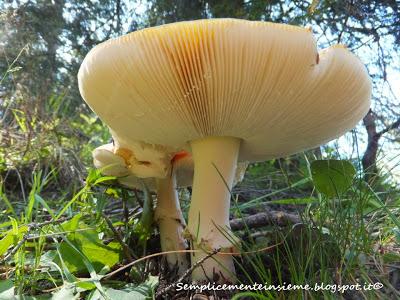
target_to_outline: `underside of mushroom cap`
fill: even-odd
[[[178,188],[183,188],[192,186],[194,169],[192,157],[190,156],[179,160],[174,166],[174,170],[170,170],[169,174],[166,176],[172,176],[172,172],[175,171],[176,180],[176,184]],[[138,178],[137,176],[133,175],[122,177],[118,179],[119,183],[127,187],[131,188],[142,189],[142,178]],[[156,181],[154,178],[146,178],[145,185],[152,191],[157,191]]]
[[[114,176],[118,177],[122,176],[126,176],[130,174],[129,170],[126,165],[123,158],[113,153],[113,144],[105,144],[93,150],[92,154],[94,166],[101,171],[102,174],[108,176]]]
[[[149,145],[139,142],[130,142],[131,148],[126,147],[122,148],[120,143],[115,142],[115,145],[111,143],[103,145],[93,150],[92,154],[95,167],[101,170],[102,174],[110,176],[114,176],[118,177],[118,182],[123,185],[133,189],[143,189],[143,183],[150,191],[156,191],[156,178],[164,178],[172,175],[171,157],[175,157],[173,153],[167,153],[160,150],[165,148],[158,146]],[[193,177],[193,161],[190,152],[186,155],[175,162],[174,167],[174,171],[176,175],[177,183],[177,187],[187,187],[192,185]],[[147,163],[142,162],[138,162],[137,157],[149,159]]]
[[[114,176],[118,177],[118,182],[126,187],[134,189],[143,189],[143,183],[150,191],[156,191],[157,187],[155,178],[151,176],[146,176],[146,174],[152,173],[147,170],[139,176],[132,172],[127,163],[126,158],[119,156],[127,154],[134,155],[134,152],[128,148],[119,148],[124,151],[118,151],[117,147],[111,143],[100,146],[92,152],[95,167],[101,170],[102,174],[109,176]],[[188,187],[192,186],[193,181],[194,167],[193,159],[190,153],[185,152],[186,154],[170,161],[173,165],[172,169],[168,166],[169,173],[165,176],[172,176],[172,172],[175,172],[177,187],[180,188]],[[233,186],[242,181],[248,164],[247,162],[240,162],[237,166]]]
[[[147,178],[151,177],[158,178],[165,178],[170,172],[170,163],[173,156],[173,149],[171,148],[147,143],[139,141],[133,141],[125,138],[111,130],[114,142],[113,152],[124,158],[125,162],[130,173],[140,178]]]
[[[79,71],[79,85],[82,96],[89,105],[112,130],[130,139],[182,149],[187,142],[210,136],[230,136],[242,139],[239,159],[252,161],[284,156],[317,146],[341,135],[353,127],[366,113],[369,107],[371,94],[371,81],[362,62],[344,47],[339,46],[331,47],[318,54],[313,36],[310,30],[287,25],[231,19],[212,19],[176,23],[142,30],[108,41],[97,46],[87,55]]]
[[[97,169],[100,169],[102,174],[104,175],[117,177],[118,182],[123,185],[133,189],[143,189],[145,185],[149,190],[154,191],[156,190],[155,181],[153,177],[146,178],[140,178],[137,176],[132,174],[131,170],[129,169],[125,158],[115,153],[117,149],[112,143],[110,143],[101,146],[92,151],[93,160],[94,164]],[[132,152],[131,150],[126,149],[122,152],[128,153]],[[150,173],[147,170],[146,173]]]

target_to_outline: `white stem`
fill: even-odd
[[[157,206],[155,212],[155,219],[158,224],[160,236],[161,247],[162,251],[166,251],[187,250],[187,243],[183,236],[183,232],[186,225],[182,214],[176,189],[176,177],[174,172],[172,175],[164,179],[157,179]],[[183,274],[183,272],[187,270],[189,264],[185,253],[173,253],[165,255],[170,269],[171,269],[177,266],[179,275]]]
[[[209,137],[200,140],[192,141],[191,145],[194,162],[194,176],[191,205],[189,211],[188,228],[193,238],[192,248],[208,250],[223,248],[227,249],[233,247],[232,240],[224,236],[224,234],[230,236],[229,214],[230,206],[230,192],[234,179],[240,145],[240,139],[229,137]],[[235,281],[235,270],[232,256],[219,254],[212,257],[203,262],[201,266],[195,269],[192,274],[192,280],[205,281],[231,282]],[[206,256],[206,252],[198,252],[191,255],[192,265]]]

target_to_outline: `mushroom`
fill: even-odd
[[[106,124],[122,136],[149,143],[191,150],[194,162],[194,177],[192,197],[188,221],[188,228],[194,238],[192,245],[193,249],[229,249],[233,244],[221,231],[229,229],[230,191],[237,161],[261,161],[285,156],[318,146],[338,137],[354,127],[369,109],[371,94],[371,81],[363,63],[344,46],[338,45],[330,47],[318,53],[311,30],[294,26],[264,22],[229,19],[210,19],[175,23],[141,30],[105,42],[92,49],[83,61],[78,75],[80,92],[84,99]],[[201,268],[194,269],[191,279],[198,280],[234,281],[235,271],[232,256],[217,254],[203,263]],[[202,258],[207,253],[195,253],[192,257],[192,264]]]
[[[193,172],[193,164],[187,152],[183,151],[175,154],[170,161],[170,166],[164,166],[160,164],[155,168],[151,166],[156,162],[163,161],[166,155],[158,146],[158,152],[153,149],[153,157],[146,156],[148,160],[146,164],[138,162],[134,152],[129,148],[120,148],[111,143],[100,146],[92,152],[95,167],[101,170],[104,175],[112,176],[116,176],[119,183],[129,188],[142,190],[144,185],[152,191],[157,192],[157,204],[154,216],[154,220],[158,225],[160,236],[160,242],[162,251],[173,251],[186,250],[188,246],[183,234],[186,223],[182,214],[176,188],[189,186],[192,182]],[[188,267],[188,263],[185,252],[177,253],[170,253],[166,255],[167,262],[170,269],[177,267],[178,274],[182,274]],[[136,145],[141,144],[141,149],[148,148],[145,143],[141,143],[135,142]],[[169,169],[169,174],[162,178],[165,169]]]
[[[95,149],[92,154],[95,167],[101,170],[102,174],[110,176],[116,176],[118,182],[122,185],[132,189],[143,189],[143,184],[152,191],[157,193],[157,204],[154,216],[154,220],[158,225],[160,235],[161,251],[178,251],[187,249],[187,244],[183,233],[186,223],[182,214],[177,193],[176,188],[180,188],[192,186],[193,178],[193,161],[191,155],[185,151],[176,152],[171,160],[171,167],[170,174],[165,178],[140,178],[137,173],[134,176],[130,170],[131,166],[127,164],[125,159],[120,156],[123,153],[133,153],[130,149],[124,148],[116,148],[112,142],[101,146]],[[171,269],[178,265],[178,274],[182,274],[188,267],[185,252],[180,253],[170,253],[166,255],[168,264]],[[243,180],[248,163],[243,161],[237,165],[235,176],[234,185]]]

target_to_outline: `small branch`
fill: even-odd
[[[26,225],[28,227],[27,231],[23,236],[22,238],[13,249],[0,260],[0,264],[6,261],[17,252],[22,245],[28,240],[32,238],[32,235],[29,233],[34,229],[39,229],[44,226],[47,225],[61,223],[70,218],[60,218],[62,219],[55,220],[51,220],[40,223],[30,223]]]
[[[18,243],[4,258],[0,260],[0,263],[2,263],[4,262],[16,253],[27,240],[29,238],[29,234],[25,234],[21,240]]]
[[[242,230],[246,228],[246,224],[250,228],[257,228],[262,227],[268,225],[272,225],[285,226],[291,224],[300,223],[301,221],[300,217],[297,215],[283,212],[279,211],[266,211],[268,212],[257,213],[257,214],[242,218],[234,219],[230,221],[230,225],[232,230]]]
[[[120,272],[140,262],[145,261],[151,258],[155,257],[162,256],[172,253],[197,253],[201,252],[204,253],[204,250],[175,250],[171,251],[167,251],[150,254],[144,257],[142,257],[123,266],[109,273],[100,279],[103,280],[108,279]],[[278,246],[283,244],[284,240],[280,242],[271,246],[266,247],[259,249],[250,251],[238,252],[221,252],[217,254],[221,255],[234,255],[251,254],[269,251],[277,247]],[[208,254],[210,254],[214,252],[214,251],[210,253]]]
[[[47,225],[56,224],[58,224],[68,220],[72,218],[73,217],[65,217],[57,220],[52,220],[46,221],[39,223],[37,223],[33,222],[27,225],[29,229],[37,229]]]
[[[398,119],[393,123],[388,126],[384,129],[377,133],[377,134],[379,137],[388,132],[394,129],[396,129],[400,127],[400,118]]]

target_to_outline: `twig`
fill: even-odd
[[[386,133],[394,129],[396,129],[400,127],[400,118],[396,120],[396,121],[389,125],[385,128],[379,132],[378,131],[377,135],[381,136]]]
[[[57,220],[50,220],[39,223],[34,223],[34,222],[27,224],[28,228],[31,229],[37,229],[44,226],[52,224],[58,224],[68,220],[72,218],[73,217],[65,217]]]
[[[0,260],[0,263],[2,263],[4,262],[18,251],[21,246],[26,242],[29,237],[29,234],[25,234],[21,240],[18,243],[4,258]]]
[[[160,291],[159,290],[156,294],[156,297],[158,297],[166,293],[167,293],[179,283],[183,281],[186,278],[199,266],[206,260],[216,254],[221,250],[219,249],[215,249],[215,250],[211,252],[201,259],[193,264],[189,269],[184,272],[181,277],[180,276],[176,282],[171,284],[165,288]]]
[[[0,260],[0,264],[4,262],[17,252],[22,245],[28,240],[32,238],[32,235],[29,233],[34,229],[38,229],[46,225],[54,224],[63,222],[68,218],[62,218],[64,219],[55,220],[51,220],[40,223],[30,223],[25,226],[29,227],[27,228],[27,232],[24,234],[22,238],[13,249]]]
[[[82,232],[90,230],[96,230],[96,228],[88,227],[86,228],[84,228],[67,231],[63,231],[47,234],[42,235],[38,235],[28,234],[28,236],[26,240],[33,240],[38,239],[41,237],[49,238],[50,237],[56,237],[60,235],[64,235],[66,234],[73,233]],[[54,240],[54,239],[55,238],[51,239]]]
[[[167,251],[155,253],[146,256],[138,259],[127,264],[111,272],[104,276],[101,280],[106,279],[107,279],[124,270],[138,263],[148,259],[151,258],[164,255],[175,253],[203,253],[206,251],[202,250],[175,250],[171,251]],[[285,242],[283,241],[280,242],[271,246],[266,247],[259,249],[250,251],[236,252],[219,252],[218,255],[232,255],[253,254],[268,251],[275,248],[280,245],[281,245]]]
[[[257,213],[257,214],[242,218],[234,219],[230,221],[230,225],[232,230],[242,230],[246,228],[246,224],[250,228],[257,228],[262,227],[268,225],[273,225],[284,226],[290,224],[294,224],[302,222],[298,215],[277,211],[266,211],[268,212]]]

